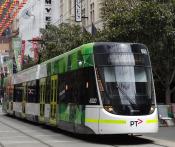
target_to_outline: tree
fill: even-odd
[[[45,29],[41,29],[42,39],[43,40],[42,44],[44,45],[41,51],[40,52],[40,61],[42,62],[49,59],[59,55],[65,52],[73,49],[85,43],[86,43],[90,42],[94,40],[94,37],[88,32],[84,29],[82,29],[79,25],[63,24],[65,23],[61,24],[58,27],[53,25],[47,25],[49,26]]]
[[[175,87],[172,82],[175,81],[175,39],[174,41],[175,35],[175,0],[171,0],[167,3],[159,1],[151,0],[115,0],[107,1],[109,0],[104,0],[103,3],[102,14],[102,18],[104,22],[104,30],[103,34],[105,39],[110,41],[131,42],[138,42],[143,43],[147,45],[150,51],[153,67],[154,74],[161,84],[165,91],[166,102],[168,105],[171,101],[171,96],[174,91],[175,93]]]

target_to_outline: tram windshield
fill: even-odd
[[[98,53],[98,48],[95,55],[96,69],[98,84],[104,108],[109,112],[120,115],[143,115],[150,114],[151,109],[154,103],[154,94],[153,83],[152,78],[151,67],[148,54],[146,48],[142,46],[131,46],[128,44],[121,46],[116,44],[114,49],[112,46],[112,51],[109,49],[107,53]]]

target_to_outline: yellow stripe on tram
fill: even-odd
[[[85,121],[85,122],[90,123],[98,123],[99,121],[100,120],[86,118]]]
[[[151,120],[147,120],[146,123],[149,124],[154,123],[158,123],[158,119],[153,119]]]
[[[90,123],[97,123],[110,124],[126,124],[126,121],[124,120],[103,120],[91,119],[87,118],[86,117],[85,122]]]
[[[96,123],[109,124],[126,124],[126,120],[110,120],[104,119],[106,120],[100,120],[87,118],[86,117],[85,122],[90,123]],[[146,120],[146,122],[147,124],[158,123],[158,119],[149,119],[151,120]]]

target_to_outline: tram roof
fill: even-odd
[[[129,45],[139,44],[137,43],[127,43],[109,42],[96,42],[94,43],[90,43],[82,45],[70,51],[64,53],[46,61],[41,63],[41,64],[36,65],[21,71],[16,74],[14,74],[14,82],[15,84],[25,82],[34,80],[49,76],[57,73],[57,71],[52,71],[52,70],[47,68],[47,64],[53,64],[61,59],[65,60],[66,64],[68,61],[68,56],[71,55],[78,53],[78,51],[80,51],[83,57],[84,56],[93,54],[94,50],[94,48],[99,47],[98,50],[103,50],[104,48],[108,50],[112,45],[118,45],[122,44]],[[92,61],[89,61],[88,64],[90,65],[85,65],[84,67],[92,66],[93,65]],[[75,68],[70,70],[73,70],[79,67],[73,67]],[[66,69],[64,72],[65,72],[68,70]],[[67,69],[67,64],[66,67]],[[141,43],[140,45],[142,45]],[[76,58],[77,60],[77,57]]]

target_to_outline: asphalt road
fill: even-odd
[[[7,116],[2,113],[0,113],[0,147],[59,147],[113,147],[167,147],[165,146],[173,147],[175,146],[175,142],[173,142],[173,137],[169,139],[168,137],[168,139],[163,135],[165,131],[163,127],[160,131],[160,134],[155,135],[147,134],[147,136],[139,136],[117,135],[102,136],[90,135],[75,135],[55,128],[49,127],[42,125],[40,125],[26,121],[22,121],[22,120]],[[175,132],[173,134],[173,132],[169,127],[168,130],[172,131],[172,137]]]
[[[155,134],[142,134],[145,136],[152,137],[153,138],[165,140],[174,142],[175,144],[175,127],[159,127],[159,132]]]

